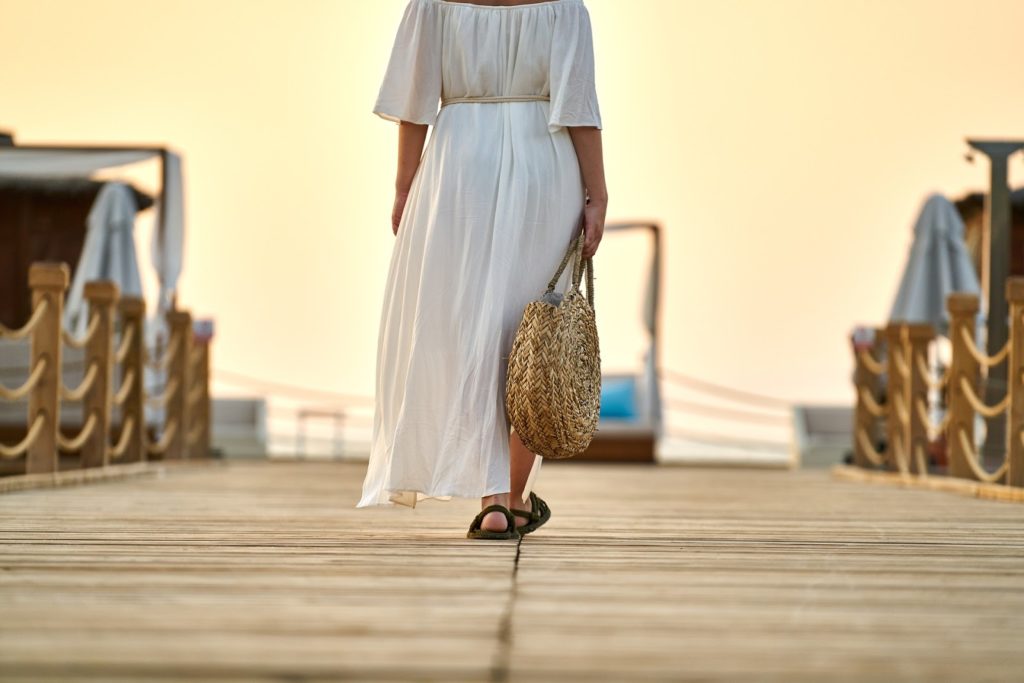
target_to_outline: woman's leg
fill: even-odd
[[[510,451],[511,484],[510,503],[512,508],[529,511],[531,506],[529,501],[523,502],[523,494],[536,457],[523,443],[516,432],[512,431],[509,439]],[[528,522],[524,517],[516,516],[517,525],[522,526]]]
[[[531,506],[528,501],[524,503],[522,498],[525,487],[536,456],[526,448],[516,433],[512,431],[509,439],[510,451],[510,463],[511,493],[499,494],[485,497],[481,499],[482,508],[495,504],[503,505],[512,509],[530,510]],[[507,527],[507,520],[501,513],[493,512],[484,517],[481,527],[489,531],[504,531]],[[516,516],[517,527],[528,523],[525,518]]]

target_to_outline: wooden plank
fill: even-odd
[[[415,681],[536,680],[723,681],[1017,681],[1024,666],[1018,635],[1024,625],[1024,508],[958,495],[845,481],[823,472],[600,465],[543,468],[538,488],[554,511],[552,522],[520,543],[468,541],[463,534],[478,505],[476,501],[426,502],[415,508],[355,510],[365,464],[233,462],[214,466],[167,466],[161,475],[66,489],[23,491],[0,496],[0,674],[3,680],[117,681],[159,678],[225,681],[334,680]]]

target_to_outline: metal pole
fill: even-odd
[[[986,227],[983,254],[983,272],[981,278],[987,301],[986,319],[987,329],[986,352],[992,356],[1002,350],[1008,340],[1008,306],[1005,294],[1006,281],[1010,273],[1010,257],[1011,203],[1008,179],[1008,160],[1011,155],[1024,148],[1024,141],[968,139],[968,144],[974,149],[986,155],[990,161],[990,190],[985,203]],[[986,438],[982,451],[983,457],[1001,460],[1006,448],[1005,416],[989,420]],[[990,369],[986,385],[986,402],[990,404],[999,403],[1008,389],[1006,366],[1001,364]]]

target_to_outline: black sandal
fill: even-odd
[[[499,540],[510,540],[520,538],[520,533],[516,527],[515,518],[509,509],[500,505],[492,505],[483,509],[474,519],[467,533],[467,538],[476,539]],[[482,528],[482,522],[485,516],[492,512],[499,512],[505,515],[507,522],[507,528],[503,531],[491,531]]]
[[[520,535],[525,535],[534,531],[548,521],[552,517],[550,509],[544,500],[539,497],[535,493],[531,492],[529,497],[531,504],[531,511],[512,509],[512,514],[524,517],[529,521],[524,525],[517,528]]]

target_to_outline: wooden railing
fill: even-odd
[[[856,404],[854,422],[854,464],[862,468],[892,470],[906,477],[926,478],[937,474],[984,483],[1024,487],[1024,278],[1009,278],[1006,291],[1010,310],[1010,340],[995,356],[987,356],[975,343],[976,319],[980,303],[975,295],[955,293],[946,300],[950,318],[951,363],[941,376],[935,376],[928,364],[928,351],[936,336],[929,325],[892,325],[876,332],[873,345],[854,338]],[[1004,416],[1007,421],[1007,441],[1001,461],[992,469],[987,469],[975,445],[975,416],[990,420]],[[1007,362],[1008,387],[1001,401],[988,406],[982,398],[988,368]],[[930,463],[929,453],[945,454],[945,466]],[[931,418],[937,412],[942,414],[941,420]],[[943,400],[929,400],[935,393]]]
[[[30,268],[29,282],[33,298],[32,314],[26,325],[13,331],[0,325],[0,338],[30,340],[29,378],[16,388],[0,385],[0,400],[13,401],[28,399],[25,436],[15,445],[0,444],[0,459],[25,459],[24,474],[54,473],[62,468],[60,454],[77,454],[80,468],[104,468],[113,464],[145,462],[149,460],[196,458],[208,455],[210,447],[209,340],[194,340],[190,313],[179,311],[168,312],[169,341],[159,355],[148,359],[145,344],[145,304],[140,298],[121,297],[116,283],[104,281],[86,283],[84,294],[89,306],[89,322],[85,333],[78,339],[61,328],[63,303],[69,280],[69,270],[65,264],[37,263]],[[62,354],[65,347],[84,351],[84,372],[81,382],[72,388],[64,384]],[[61,433],[61,405],[81,401],[83,419],[79,432],[71,438]],[[146,396],[145,375],[147,367],[166,373],[166,382],[161,394]],[[146,405],[165,406],[163,425],[146,425]],[[116,413],[121,417],[116,427],[112,423]]]

